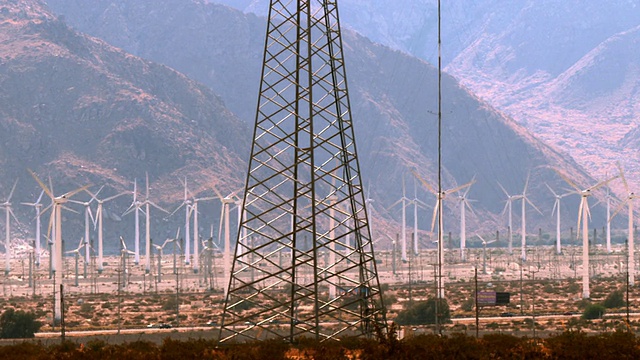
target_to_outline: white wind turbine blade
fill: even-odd
[[[215,186],[214,184],[212,187],[212,188],[214,192],[218,198],[219,199],[222,201],[224,200],[224,197],[222,195]]]
[[[46,186],[37,176],[31,169],[28,169],[28,171],[40,186],[43,190],[52,200],[53,202],[54,196],[52,192],[49,187]]]
[[[147,201],[148,204],[161,211],[167,214],[169,214],[169,212],[165,209],[159,206],[153,202],[149,201]]]
[[[184,202],[178,206],[174,211],[169,214],[169,217],[173,216],[174,214],[184,206],[185,206],[186,203]]]
[[[534,208],[539,214],[543,215],[543,214],[535,205],[535,204],[526,197],[523,197],[524,200],[526,200],[526,202]]]
[[[472,178],[472,179],[469,186],[466,189],[463,194],[463,197],[466,198],[467,198],[469,191],[470,193],[471,185],[472,185],[476,182],[475,175]]]
[[[436,205],[435,204],[432,218],[431,229],[432,234],[434,231],[436,220],[438,213],[438,209],[440,205],[441,200],[437,200]]]
[[[588,199],[585,199],[586,212],[589,220],[590,222],[591,218],[590,207],[588,203]]]
[[[433,194],[437,194],[437,193],[433,187],[425,180],[413,169],[411,169],[411,171],[415,177],[419,180],[426,189]]]
[[[545,185],[556,198],[558,197],[558,194],[550,187],[548,183],[545,183]]]
[[[80,192],[87,190],[90,186],[93,186],[90,184],[78,188],[74,190],[68,192],[60,196],[62,198],[69,198]]]
[[[555,214],[556,210],[558,207],[560,202],[560,198],[556,197],[553,208],[552,209],[552,217]]]
[[[37,200],[34,204],[35,205],[40,204],[40,202],[45,192],[46,191],[42,190]]]
[[[511,196],[503,186],[500,182],[497,182],[499,186],[504,193],[507,197],[507,198],[511,198]]]
[[[511,199],[507,199],[505,202],[505,205],[501,213],[501,215],[505,215],[506,214],[508,209],[509,209],[509,204],[510,204],[512,200]]]
[[[64,205],[62,205],[61,208],[68,211],[72,212],[76,214],[79,214],[79,212],[75,210]]]
[[[582,193],[582,189],[581,189],[570,179],[559,170],[555,168],[552,169],[566,182],[572,187],[579,193]]]
[[[218,238],[218,246],[220,249],[220,247],[222,243],[222,230],[224,218],[224,203],[222,203],[221,208],[221,212],[219,225]]]
[[[14,220],[17,224],[18,226],[22,226],[21,222],[18,220],[13,211],[9,206],[7,209],[8,210],[10,215]]]
[[[468,187],[469,187],[475,183],[475,179],[465,184],[454,188],[449,190],[445,191],[445,193],[452,193],[457,192]]]
[[[109,201],[113,200],[124,195],[130,194],[129,193],[128,191],[124,191],[124,192],[119,193],[110,197],[103,199],[102,202],[105,203]]]
[[[624,175],[624,172],[618,160],[616,163],[616,167],[617,166],[619,171],[619,175],[624,185],[626,193],[630,193],[628,184]]]
[[[18,182],[18,180],[17,178],[13,185],[11,190],[6,200],[6,203],[10,203],[12,197]]]
[[[400,199],[395,202],[390,206],[386,208],[387,211],[391,210],[393,208],[397,205],[401,203],[404,199],[402,198]]]
[[[527,176],[523,190],[523,196],[527,195],[526,194],[527,188],[528,190],[528,185],[530,178],[530,171]]]
[[[621,201],[619,205],[616,208],[613,213],[608,220],[610,223],[616,215],[622,210],[627,203],[629,199],[628,198],[623,201]]]
[[[91,197],[91,198],[90,202],[94,201],[98,201],[97,197],[101,192],[104,188],[104,185],[100,187],[96,193],[92,193],[91,191],[87,189],[86,191]]]
[[[462,203],[463,201],[463,206],[467,206],[465,207],[470,211],[473,216],[476,216],[476,214],[472,207],[471,207],[470,203],[471,201],[469,199],[463,198]]]
[[[404,171],[402,174],[402,196],[405,200],[406,198],[406,193],[405,182]]]
[[[592,192],[603,186],[607,185],[610,182],[620,177],[620,175],[617,175],[602,181],[588,188],[587,187],[587,191],[591,191]]]
[[[580,226],[582,219],[583,210],[583,206],[585,206],[585,203],[586,197],[582,195],[581,200],[579,207],[578,219],[577,226],[577,233],[576,238],[579,238],[580,234]]]
[[[94,216],[90,207],[88,205],[87,210],[87,211],[93,224],[94,224],[94,228],[96,223],[97,218],[95,217]]]

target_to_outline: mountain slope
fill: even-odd
[[[255,110],[265,25],[264,19],[234,11],[224,6],[194,1],[94,1],[89,5],[82,1],[49,0],[49,4],[80,30],[101,38],[145,58],[171,65],[210,86],[248,123],[252,123]],[[415,168],[433,183],[436,178],[437,152],[437,116],[437,70],[428,64],[408,55],[376,44],[350,31],[343,31],[351,97],[362,170],[365,182],[371,181],[372,195],[376,200],[375,213],[379,219],[398,218],[398,214],[384,209],[401,196],[401,181],[405,173],[408,189],[412,187],[410,169]],[[468,181],[475,175],[478,181],[469,195],[478,200],[476,227],[493,228],[495,223],[505,221],[498,215],[503,207],[504,195],[497,185],[497,180],[512,193],[521,192],[528,173],[532,173],[530,190],[533,201],[539,205],[553,203],[544,181],[557,188],[565,185],[547,166],[551,165],[562,168],[583,183],[592,181],[576,164],[539,141],[518,124],[470,94],[451,77],[445,75],[443,95],[443,164],[445,168],[443,187],[448,188]],[[430,209],[419,215],[423,224],[430,221]],[[546,213],[536,223],[547,225],[550,214]],[[450,221],[448,227],[457,228],[456,221]],[[452,212],[456,202],[450,202],[448,206]],[[162,33],[150,30],[162,28]],[[197,62],[202,58],[210,62]]]
[[[623,0],[605,1],[536,1],[530,0],[500,1],[492,0],[484,1],[462,0],[442,3],[442,59],[447,71],[484,100],[509,115],[543,140],[570,154],[591,172],[601,177],[612,170],[614,161],[620,160],[636,187],[640,187],[640,148],[621,146],[624,134],[639,125],[635,88],[639,86],[634,69],[640,67],[635,29],[640,25],[640,14],[638,1]],[[433,64],[437,63],[437,5],[435,0],[407,0],[399,7],[397,1],[340,0],[343,23],[370,38],[381,43],[425,59]],[[269,5],[266,0],[215,0],[244,10],[264,14]]]
[[[0,13],[0,174],[3,197],[17,177],[20,181],[12,202],[34,201],[40,191],[26,170],[31,168],[44,179],[50,175],[57,194],[88,183],[107,186],[102,196],[125,190],[132,191],[134,178],[143,179],[148,171],[152,187],[152,197],[172,206],[183,197],[179,177],[197,178],[194,194],[215,182],[225,189],[238,188],[244,167],[242,162],[248,153],[248,130],[208,88],[165,66],[146,61],[112,47],[103,42],[75,32],[35,1],[2,3]],[[69,239],[80,238],[80,217],[69,216]],[[162,226],[162,236],[176,233],[174,223],[156,220],[154,226]],[[131,200],[123,197],[109,207],[111,211],[122,213]],[[18,216],[31,218],[31,209],[13,207]],[[128,226],[117,230],[130,242],[133,229]],[[22,232],[32,231],[26,222],[21,228]]]

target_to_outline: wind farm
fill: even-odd
[[[128,219],[134,236],[109,235],[122,223],[110,220],[103,224],[104,204],[109,201],[120,202],[125,214],[135,209],[136,203],[127,205],[126,193],[103,186],[83,186],[59,196],[51,192],[52,182],[47,186],[32,172],[34,191],[41,187],[40,195],[34,203],[22,203],[28,206],[42,205],[43,194],[47,194],[55,206],[45,207],[35,219],[12,219],[15,224],[39,223],[43,215],[47,219],[43,237],[53,239],[51,250],[37,248],[35,241],[12,239],[9,245],[8,271],[3,280],[4,297],[10,298],[36,296],[47,298],[54,295],[54,285],[66,284],[65,296],[91,298],[120,291],[133,298],[151,294],[170,296],[178,289],[194,298],[223,299],[231,270],[231,258],[247,252],[244,243],[233,244],[232,239],[247,239],[246,235],[238,234],[237,222],[243,214],[232,218],[232,206],[238,207],[242,194],[234,190],[225,196],[214,186],[194,187],[205,191],[193,195],[186,187],[186,181],[177,179],[183,197],[186,192],[189,211],[187,222],[178,226],[178,231],[163,233],[163,227],[147,227],[146,237],[149,241],[149,260],[135,264],[135,219]],[[461,306],[460,291],[451,291],[472,282],[474,269],[480,269],[479,278],[501,288],[509,288],[521,281],[522,274],[536,273],[536,283],[571,284],[582,275],[581,294],[567,293],[569,299],[588,299],[592,297],[590,286],[615,286],[615,280],[624,274],[627,266],[630,285],[637,270],[631,255],[634,231],[620,225],[612,227],[609,252],[604,227],[599,236],[584,225],[584,220],[590,218],[592,210],[587,210],[586,196],[604,199],[598,206],[605,207],[607,195],[604,186],[628,185],[621,168],[616,166],[620,173],[583,190],[558,169],[557,175],[573,189],[560,195],[545,183],[545,189],[554,196],[548,203],[535,205],[539,212],[548,219],[546,228],[540,228],[537,236],[529,232],[521,254],[509,254],[508,239],[501,239],[499,233],[509,233],[509,214],[502,213],[497,224],[490,228],[476,220],[470,226],[466,224],[463,206],[469,211],[475,180],[443,192],[457,195],[446,209],[447,223],[459,223],[459,236],[449,235],[442,245],[442,272],[447,280],[445,299]],[[399,294],[405,292],[408,286],[419,294],[433,288],[434,266],[438,261],[438,243],[434,241],[432,209],[443,205],[445,196],[435,196],[425,180],[414,170],[414,179],[425,188],[422,192],[414,190],[413,198],[406,201],[405,207],[413,207],[413,216],[398,217],[395,227],[387,221],[379,221],[372,235],[377,245],[378,273],[382,282]],[[580,215],[559,221],[560,200],[574,194],[582,194],[583,200],[576,209],[566,209]],[[147,178],[145,195],[139,206],[148,223],[150,205],[164,213],[163,223],[172,218],[169,212],[156,204],[149,190],[154,188]],[[64,249],[64,240],[72,217],[81,236],[77,246]],[[155,322],[171,323],[174,314],[167,310],[163,315],[155,314],[136,322],[142,327]],[[401,238],[402,228],[413,241],[407,242],[406,261],[395,262],[403,256],[401,247],[391,246],[390,239]],[[633,192],[616,202],[616,208],[606,224],[632,205]],[[547,309],[549,313],[576,311],[570,300]],[[92,243],[104,237],[118,241],[101,245],[109,250],[103,255]],[[193,251],[188,264],[184,231],[190,231]],[[186,205],[184,198],[173,211],[174,218],[179,224],[180,212]],[[28,275],[18,270],[26,258],[33,262]],[[82,328],[110,328],[110,324],[97,321],[95,325],[84,324]],[[218,319],[222,309],[213,307],[209,312],[209,318]],[[57,312],[54,305],[53,318],[46,323],[55,329]],[[348,253],[352,243],[348,239],[343,249],[331,250]],[[535,177],[527,177],[522,197],[528,195],[526,183],[536,181]],[[581,231],[574,234],[572,222],[579,221]],[[330,252],[323,260],[328,264],[336,261]],[[383,203],[369,192],[368,202]],[[206,239],[201,236],[209,226],[212,230]],[[416,221],[410,231],[406,226],[406,221]],[[516,236],[514,245],[522,245],[522,239]],[[244,255],[244,262],[251,263],[250,255]],[[36,256],[41,255],[40,266],[36,266]],[[198,209],[199,201],[210,206]],[[251,271],[242,276],[252,277],[256,274]],[[505,191],[496,181],[497,191]],[[523,304],[515,303],[516,313]],[[291,254],[283,253],[284,262]],[[582,262],[575,256],[583,253]],[[459,306],[456,311],[466,314]],[[48,272],[50,258],[53,262]]]
[[[422,334],[509,333],[535,338],[578,327],[591,332],[640,331],[640,293],[634,280],[640,264],[637,257],[637,159],[608,149],[601,158],[602,141],[580,143],[573,132],[544,143],[527,125],[541,131],[540,118],[552,114],[535,99],[528,104],[539,112],[524,122],[515,100],[491,99],[469,92],[464,81],[445,74],[439,38],[437,67],[404,51],[392,50],[339,25],[336,2],[273,2],[258,45],[256,31],[266,21],[202,1],[198,19],[208,20],[212,13],[239,25],[247,48],[226,48],[228,37],[215,36],[215,45],[197,43],[203,54],[219,45],[215,69],[206,67],[192,51],[164,51],[199,61],[185,71],[129,51],[146,51],[147,43],[130,44],[131,39],[144,39],[132,25],[117,47],[66,25],[64,16],[35,17],[34,12],[47,10],[31,0],[33,6],[10,5],[3,26],[13,32],[5,37],[11,44],[1,78],[7,104],[26,104],[8,111],[0,124],[7,134],[1,145],[0,206],[4,212],[0,256],[5,265],[1,298],[14,309],[32,309],[43,326],[40,336],[65,336],[67,331],[154,332],[163,328],[205,332],[221,344],[279,339],[292,344],[305,336],[322,343],[350,336],[372,338],[385,334],[408,338]],[[606,146],[635,146],[634,119],[616,119]],[[580,319],[591,308],[625,294],[626,299],[600,312],[598,319]],[[116,6],[103,13],[116,28],[128,21]],[[579,82],[561,78],[544,89],[556,94]],[[417,325],[413,311],[427,305],[434,316]],[[577,114],[556,104],[549,106],[557,117]],[[459,77],[464,61],[446,60]],[[585,106],[564,94],[552,99]],[[577,77],[581,72],[570,67],[564,77]],[[594,55],[580,63],[586,67],[600,57]],[[562,148],[572,145],[582,157]],[[195,21],[190,28],[209,29]],[[229,53],[236,63],[223,63]],[[552,76],[540,71],[539,80]]]

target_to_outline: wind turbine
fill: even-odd
[[[137,187],[137,179],[134,179],[133,201],[127,210],[123,213],[123,217],[124,216],[134,211],[135,220],[134,218],[135,224],[134,251],[134,261],[135,265],[139,265],[139,257],[140,251],[139,247],[140,243],[139,215],[140,211],[140,207],[142,206],[142,202],[138,200]]]
[[[588,230],[588,221],[590,214],[588,202],[588,197],[591,196],[592,192],[605,185],[620,176],[619,175],[605,180],[585,189],[581,189],[571,180],[557,169],[553,168],[559,175],[562,178],[581,195],[581,200],[579,208],[577,228],[577,235],[579,238],[580,226],[581,220],[583,227],[583,298],[590,298],[589,279],[589,253]],[[630,248],[633,246],[630,242]]]
[[[213,253],[215,249],[220,250],[213,240],[213,224],[211,230],[211,236],[208,238],[206,244],[203,240],[203,250],[206,254],[205,269],[205,282],[208,286],[208,290],[213,290],[216,285],[215,267],[215,262],[212,267],[212,263]]]
[[[164,212],[168,214],[168,211],[157,205],[149,199],[149,182],[148,173],[146,173],[146,189],[145,198],[141,205],[145,206],[146,223],[145,224],[145,272],[149,273],[151,268],[150,257],[151,248],[150,225],[151,220],[150,217],[150,206],[152,206],[159,210]]]
[[[417,179],[414,178],[414,199],[410,201],[413,203],[414,219],[414,238],[413,236],[414,243],[413,245],[414,255],[419,255],[419,249],[418,226],[418,207],[426,208],[427,205],[425,203],[418,199],[417,192]]]
[[[14,192],[17,184],[17,179],[4,203],[0,204],[5,208],[5,225],[6,223],[5,230],[5,275],[8,275],[10,271],[11,251],[10,233],[11,219],[9,218],[13,217],[15,221],[19,224],[19,222],[16,218],[11,208],[11,199]]]
[[[35,258],[35,264],[38,269],[40,265],[41,247],[41,220],[42,206],[44,206],[40,202],[44,193],[43,189],[35,203],[21,203],[22,205],[33,206],[36,212],[36,226],[35,249],[36,254]]]
[[[461,261],[464,262],[466,261],[465,253],[466,247],[466,211],[467,207],[473,214],[473,211],[469,203],[469,199],[467,197],[468,193],[470,190],[471,186],[475,181],[475,179],[472,179],[465,191],[459,194],[457,198],[460,203],[460,217],[460,253]]]
[[[512,214],[512,207],[513,201],[518,199],[521,197],[518,195],[513,195],[509,194],[503,186],[498,182],[499,187],[500,187],[507,197],[506,203],[502,213],[504,214],[505,211],[508,211],[508,251],[510,255],[513,254],[513,237]]]
[[[58,284],[62,284],[63,267],[62,250],[62,209],[69,198],[78,193],[87,189],[90,185],[84,186],[56,197],[53,193],[52,189],[49,189],[37,176],[32,170],[28,170],[32,176],[51,199],[52,201],[52,209],[49,227],[51,230],[53,241],[51,252],[54,253],[52,269],[54,273],[54,280]],[[54,321],[61,321],[61,301],[60,292],[55,292],[54,299]]]
[[[234,196],[239,190],[224,197],[221,194],[214,186],[213,189],[221,202],[221,211],[219,229],[219,242],[220,244],[222,233],[222,227],[224,221],[224,249],[223,254],[224,288],[225,297],[227,293],[231,270],[230,238],[229,209],[229,205],[235,203]]]
[[[370,191],[371,187],[370,182],[367,188],[367,192],[365,202],[365,206],[367,214],[367,221],[369,225],[370,235],[373,241],[374,236],[373,231],[374,229],[372,221],[372,216],[374,207],[373,204],[375,201],[370,196]],[[345,257],[347,253],[348,255],[350,244],[350,236],[346,237]]]
[[[79,275],[78,263],[79,263],[80,250],[84,247],[88,247],[87,243],[81,238],[78,246],[76,249],[64,252],[66,253],[64,254],[74,254],[75,258],[75,286],[79,285],[78,279]],[[86,278],[86,273],[85,275],[85,280]]]
[[[184,251],[185,259],[185,265],[190,265],[190,217],[192,210],[192,201],[189,195],[187,184],[187,180],[185,176],[184,182],[180,179],[184,186],[184,201],[168,216],[171,216],[184,206],[185,208],[185,247]]]
[[[496,240],[492,240],[487,242],[483,237],[478,234],[476,236],[482,241],[483,249],[483,274],[487,275],[486,266],[486,260],[487,256],[486,255],[486,251],[487,245],[492,243],[496,242]]]
[[[108,202],[128,193],[129,192],[123,192],[113,196],[103,199],[98,199],[97,197],[98,193],[94,194],[87,190],[87,191],[97,202],[96,219],[97,223],[98,239],[98,273],[100,274],[104,271],[103,250],[103,207],[104,203]],[[94,222],[94,230],[96,226]]]
[[[176,240],[174,239],[166,239],[164,243],[160,246],[161,245],[153,244],[153,245],[156,249],[158,253],[157,268],[157,281],[161,283],[161,264],[163,253],[164,248],[167,244],[171,243]]]
[[[84,277],[87,278],[87,266],[90,261],[89,243],[90,233],[90,224],[89,220],[91,217],[91,222],[95,224],[95,220],[91,211],[90,205],[94,200],[93,196],[89,201],[84,202],[73,200],[69,200],[69,202],[85,206],[84,216],[85,226],[84,240],[85,244],[84,249],[85,247]],[[97,191],[96,195],[99,194],[102,189],[102,187]]]
[[[611,187],[607,186],[606,203],[606,214],[607,218],[606,231],[606,243],[607,253],[611,253],[612,252],[611,243],[611,220],[610,222],[611,216],[610,209],[611,201],[610,188]]]
[[[628,253],[629,285],[634,287],[635,279],[635,267],[634,234],[634,201],[637,196],[635,193],[630,190],[622,169],[620,165],[617,164],[627,195],[626,199],[618,206],[610,220],[614,217],[621,211],[625,204],[628,206]]]
[[[192,213],[193,211],[193,227],[194,225],[193,234],[193,241],[194,245],[193,250],[194,257],[193,266],[193,272],[198,274],[199,268],[199,225],[198,220],[199,216],[198,207],[198,202],[203,201],[215,200],[217,197],[204,197],[202,198],[193,198]]]
[[[457,192],[470,186],[475,182],[475,180],[463,185],[451,189],[438,192],[415,171],[412,169],[411,171],[418,180],[423,184],[425,188],[436,196],[436,205],[435,205],[432,219],[431,232],[433,233],[435,223],[439,213],[439,209],[443,209],[444,204],[443,203],[447,194]],[[442,275],[442,267],[444,264],[444,241],[437,241],[438,249],[438,266],[439,264],[438,277],[439,281],[437,298],[444,299],[444,278]],[[443,234],[439,235],[441,240]]]
[[[529,203],[538,213],[542,214],[542,212],[527,198],[526,193],[528,187],[529,179],[529,174],[526,179],[525,184],[522,195],[519,196],[522,202],[522,216],[521,223],[522,227],[521,234],[522,238],[521,245],[521,257],[522,261],[526,261],[526,204]]]
[[[562,253],[561,244],[561,199],[569,195],[577,193],[573,191],[561,195],[557,194],[547,183],[546,185],[547,187],[555,197],[555,202],[553,207],[552,214],[556,211],[556,251],[558,255]]]
[[[122,272],[124,280],[122,286],[123,290],[128,284],[128,274],[127,261],[128,255],[134,255],[135,257],[135,252],[132,251],[127,249],[126,244],[122,236],[119,237],[119,238],[121,246],[121,254]]]
[[[402,178],[402,197],[386,209],[388,210],[394,207],[399,204],[401,204],[402,218],[401,243],[401,258],[404,263],[408,262],[407,255],[406,228],[406,210],[407,202],[411,202],[406,196],[405,182],[404,177],[404,172]]]

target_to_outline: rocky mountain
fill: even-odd
[[[7,39],[36,38],[32,41],[9,48],[18,53],[34,54],[30,62],[16,61],[4,77],[23,76],[19,66],[31,68],[29,86],[20,91],[8,86],[2,87],[6,93],[41,94],[37,103],[26,99],[11,104],[24,127],[40,129],[32,123],[39,101],[52,109],[39,115],[49,131],[61,131],[53,140],[73,132],[73,138],[55,143],[66,151],[53,152],[56,156],[37,158],[30,148],[6,159],[13,162],[14,173],[3,175],[2,184],[10,184],[11,176],[24,170],[25,165],[56,176],[55,183],[105,183],[120,189],[149,170],[155,191],[166,203],[177,207],[181,194],[176,176],[186,176],[197,186],[192,193],[203,192],[212,181],[221,181],[227,190],[242,183],[257,95],[266,20],[222,6],[198,1],[171,0],[153,1],[47,1],[58,16],[52,17],[34,1],[9,5]],[[379,227],[389,233],[397,226],[398,213],[386,208],[401,196],[402,178],[406,179],[409,198],[413,191],[410,170],[414,168],[433,184],[436,178],[437,150],[437,71],[425,61],[374,43],[352,31],[343,31],[353,114],[363,177],[376,201],[373,212]],[[573,162],[541,142],[510,118],[478,99],[450,76],[443,77],[443,188],[450,188],[476,177],[470,196],[475,199],[476,217],[468,221],[471,228],[493,231],[504,228],[503,208],[505,196],[497,185],[498,180],[512,195],[521,191],[529,173],[531,200],[546,212],[530,224],[548,229],[552,200],[544,182],[558,189],[564,183],[548,166],[559,167],[583,183],[593,180]],[[50,33],[48,27],[32,29],[29,25],[41,10],[57,30]],[[49,68],[39,63],[54,56],[57,67],[70,66],[60,78],[48,74]],[[447,229],[457,229],[455,201],[448,202]],[[34,9],[22,21],[13,20],[27,3]],[[75,31],[87,33],[136,56],[131,55]],[[419,213],[423,224],[430,221],[430,209]],[[48,142],[28,133],[26,142]],[[210,87],[214,92],[178,73],[173,68]],[[225,109],[225,105],[245,121],[243,125]],[[14,88],[23,86],[15,79]],[[577,199],[567,200],[577,206]],[[424,189],[418,195],[425,199]],[[39,44],[52,44],[40,49]]]
[[[224,105],[210,89],[165,66],[135,57],[102,41],[78,33],[36,1],[2,1],[0,7],[0,165],[0,193],[3,198],[7,196],[16,178],[20,180],[12,199],[15,214],[24,224],[12,227],[23,236],[32,232],[32,210],[18,203],[35,201],[41,191],[26,169],[32,169],[45,181],[49,175],[56,195],[88,183],[94,184],[93,191],[105,184],[102,198],[126,190],[132,191],[134,178],[138,178],[138,190],[143,195],[145,173],[149,174],[153,199],[171,210],[183,193],[179,178],[195,179],[193,192],[197,193],[215,183],[222,189],[238,188],[249,144],[248,129]],[[76,244],[82,233],[81,217],[68,212],[67,240]],[[162,238],[174,233],[179,220],[171,221],[156,220],[153,225]],[[107,210],[120,216],[131,202],[131,196],[109,204]],[[127,217],[127,225],[111,224],[130,242],[134,233]],[[88,195],[79,193],[78,200],[88,200]],[[117,239],[112,235],[111,243],[115,246]]]
[[[443,52],[442,59],[447,71],[484,100],[513,118],[541,139],[573,157],[592,173],[600,177],[611,171],[614,161],[621,161],[636,188],[640,187],[640,149],[624,140],[640,125],[637,96],[639,59],[637,33],[640,22],[639,4],[633,0],[598,1],[540,1],[528,0],[502,1],[492,0],[484,1],[462,0],[442,3],[441,15]],[[419,57],[433,64],[437,63],[437,4],[435,0],[407,0],[399,6],[397,1],[340,0],[343,23],[373,40]],[[215,0],[249,12],[265,13],[269,1],[261,0]]]

